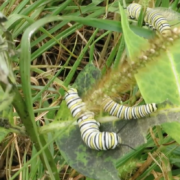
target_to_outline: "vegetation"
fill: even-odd
[[[95,0],[91,2],[70,0],[63,1],[51,0],[39,0],[35,1],[25,0],[8,0],[0,3],[0,11],[6,16],[8,21],[0,14],[0,38],[1,42],[0,63],[1,103],[0,108],[1,112],[0,131],[1,148],[0,179],[71,179],[114,179],[146,180],[157,179],[180,179],[180,150],[179,145],[180,141],[179,134],[180,127],[179,108],[180,101],[179,80],[179,48],[180,42],[179,38],[180,30],[178,26],[179,18],[178,13],[179,1],[158,0],[154,1],[142,0],[138,2],[145,6],[155,7],[153,6],[171,7],[174,11],[160,10],[172,16],[168,20],[173,27],[171,37],[164,37],[148,28],[142,26],[143,12],[140,16],[139,22],[128,19],[121,1],[111,1]],[[85,146],[81,139],[79,130],[66,105],[63,98],[66,91],[70,86],[77,88],[80,94],[90,110],[96,113],[97,120],[102,122],[101,127],[103,131],[111,131],[119,133],[123,142],[122,146],[110,151],[98,151],[92,150]],[[109,116],[102,111],[101,97],[105,95],[110,96],[114,99],[128,106],[150,103],[157,103],[158,111],[150,117],[130,121],[118,120]],[[129,27],[128,20],[132,23]],[[132,3],[127,0],[127,4]]]

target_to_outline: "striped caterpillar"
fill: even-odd
[[[79,126],[81,134],[82,139],[89,148],[97,150],[105,150],[112,149],[116,148],[120,143],[121,145],[121,139],[118,135],[117,133],[111,132],[100,132],[99,127],[100,127],[100,123],[95,120],[94,117],[94,113],[86,109],[86,105],[82,101],[82,100],[78,95],[77,90],[73,88],[70,88],[65,95],[65,100],[67,105],[71,112],[72,116],[77,118],[77,122]],[[156,104],[149,104],[137,107],[127,107],[120,105],[116,103],[110,98],[108,97],[103,103],[105,102],[104,109],[104,110],[108,112],[112,115],[114,115],[122,119],[128,119],[144,117],[145,116],[156,110]]]
[[[153,28],[153,29],[157,29],[163,36],[170,36],[172,33],[170,25],[166,19],[166,18],[161,15],[158,11],[150,8],[147,8],[144,19],[144,21],[146,24],[147,25]],[[136,3],[131,3],[127,8],[127,10],[129,17],[134,19],[138,20],[141,10],[142,6],[141,5]]]

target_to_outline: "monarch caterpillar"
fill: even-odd
[[[109,97],[107,97],[103,102],[103,104],[105,104],[103,108],[106,113],[107,111],[110,115],[115,116],[121,119],[127,119],[125,120],[136,119],[141,118],[146,116],[157,110],[157,107],[155,103],[144,105],[139,106],[135,107],[127,107],[119,104],[115,102]]]
[[[170,36],[172,32],[171,33],[171,29],[170,25],[164,16],[163,16],[156,10],[149,8],[147,8],[146,13],[144,18],[144,22],[151,27],[153,27],[153,29],[157,29],[163,36]],[[141,10],[142,6],[136,3],[132,3],[127,7],[127,11],[130,18],[134,18],[134,19],[138,20]]]
[[[65,95],[65,100],[67,105],[71,112],[72,116],[77,118],[77,122],[79,126],[81,134],[82,139],[89,148],[97,150],[104,150],[113,149],[117,147],[120,143],[122,146],[121,139],[117,133],[111,132],[101,132],[99,131],[100,123],[95,120],[94,117],[94,113],[86,109],[86,105],[82,101],[82,100],[78,95],[77,90],[73,88],[70,88]],[[118,117],[122,119],[135,119],[146,116],[147,115],[156,110],[157,108],[155,103],[136,107],[128,107],[122,106],[116,103],[109,97],[105,98],[105,103],[104,110],[108,112],[112,115],[116,115]]]
[[[65,96],[65,100],[67,104],[67,105],[71,112],[73,116],[77,118],[77,122],[79,126],[82,138],[85,143],[89,148],[97,150],[104,150],[113,149],[117,147],[121,142],[121,138],[115,133],[111,132],[100,132],[99,130],[100,124],[94,118],[94,113],[86,110],[85,103],[83,103],[81,98],[78,96],[77,91],[77,90],[72,88],[68,90]]]

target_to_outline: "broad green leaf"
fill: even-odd
[[[119,180],[118,174],[117,174],[115,166],[115,161],[118,157],[122,155],[120,148],[118,148],[114,150],[110,150],[105,152],[101,151],[92,150],[85,146],[80,136],[79,128],[76,126],[77,127],[73,127],[69,128],[63,136],[60,136],[58,140],[56,141],[61,153],[68,163],[68,164],[79,172],[88,177],[98,180],[107,180],[111,179],[115,180]],[[115,158],[111,158],[112,153]]]
[[[179,54],[180,39],[173,44],[165,50],[160,52],[160,55],[156,57],[153,61],[149,62],[150,63],[147,62],[145,67],[137,71],[139,72],[135,75],[140,90],[144,99],[145,99],[146,103],[150,103],[154,102],[156,103],[160,103],[168,99],[170,101],[174,104],[179,105],[180,103],[180,61],[179,63],[180,53]]]
[[[80,132],[77,126],[73,127],[73,126],[68,129],[66,133],[59,137],[57,143],[59,147],[61,152],[69,164],[78,171],[87,176],[91,178],[98,179],[109,179],[116,175],[115,170],[115,164],[116,160],[120,161],[123,155],[127,154],[129,151],[134,152],[129,147],[125,146],[117,147],[115,150],[101,151],[92,150],[85,145],[80,136]],[[154,114],[153,116],[137,120],[129,120],[131,121],[123,120],[117,120],[117,118],[109,117],[103,117],[99,119],[101,123],[101,130],[104,131],[115,132],[119,134],[122,139],[122,143],[130,146],[134,148],[138,147],[146,142],[145,137],[147,130],[151,127],[162,124],[166,122],[171,122],[176,121],[179,125],[180,119],[180,113],[175,111],[177,109],[161,110],[158,114]],[[107,171],[113,172],[113,176],[110,172],[106,177],[103,173]],[[57,125],[58,129],[54,126],[52,131],[58,130],[61,125]],[[174,134],[178,131],[177,127],[176,130]],[[109,121],[109,123],[102,123],[105,122]],[[98,166],[101,167],[99,170]],[[177,133],[176,137],[179,135]]]
[[[173,123],[168,123],[162,124],[162,127],[166,133],[170,136],[176,141],[180,144],[180,134],[179,136],[180,128],[180,123],[176,122],[171,122]]]
[[[73,83],[73,87],[77,89],[78,91],[79,96],[82,96],[82,94],[86,94],[89,89],[99,80],[101,75],[101,71],[99,69],[95,67],[93,63],[88,63],[82,71],[81,71],[76,79],[74,85]]]

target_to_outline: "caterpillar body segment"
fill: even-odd
[[[108,97],[103,101],[104,106],[103,108],[106,113],[107,111],[110,115],[118,117],[118,118],[127,120],[134,119],[138,119],[144,117],[145,117],[153,112],[157,110],[157,107],[155,103],[147,104],[148,105],[143,105],[135,107],[127,107],[123,105],[121,105],[112,100],[110,97]]]
[[[110,132],[100,132],[99,127],[100,127],[100,123],[95,120],[94,117],[94,113],[86,109],[85,103],[83,103],[81,98],[79,97],[76,89],[70,88],[65,95],[65,100],[67,105],[71,112],[72,116],[77,118],[77,122],[79,126],[81,134],[82,139],[87,146],[92,149],[99,150],[107,150],[116,148],[120,143],[121,145],[121,138],[116,134],[118,133]]]
[[[158,13],[158,11],[151,8],[147,8],[144,19],[145,24],[154,29],[158,30],[158,32],[164,36],[171,36],[172,34],[172,30],[169,23],[168,22],[164,16],[160,13]],[[128,15],[130,18],[138,20],[141,10],[142,6],[141,5],[136,3],[132,3],[127,7],[127,11]]]

